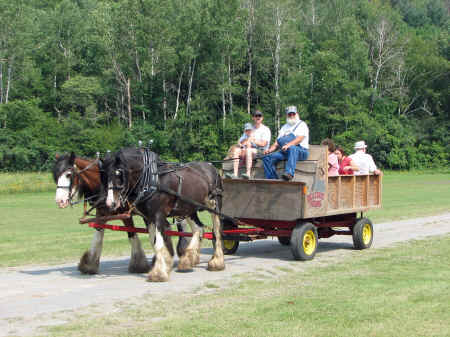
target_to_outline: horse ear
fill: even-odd
[[[114,165],[119,165],[120,163],[120,153],[117,153],[115,156]]]
[[[75,153],[72,151],[70,155],[69,162],[70,165],[73,165],[75,161],[75,157],[76,157]]]

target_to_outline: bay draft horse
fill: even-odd
[[[173,258],[174,254],[171,238],[164,233],[170,226],[167,217],[185,217],[192,229],[193,235],[184,253],[180,258],[178,265],[178,271],[191,270],[193,266],[199,263],[200,239],[200,231],[195,229],[203,226],[197,216],[197,211],[208,207],[220,212],[221,204],[222,181],[215,168],[211,164],[204,162],[195,162],[177,165],[166,164],[160,161],[155,153],[145,149],[125,148],[117,153],[113,164],[108,166],[107,174],[108,178],[108,193],[106,205],[115,210],[121,207],[127,202],[133,203],[140,213],[147,219],[147,223],[151,223],[153,228],[149,228],[150,242],[154,246],[155,254],[153,267],[148,276],[148,281],[161,282],[168,281],[173,265]],[[214,253],[208,264],[208,270],[213,271],[225,269],[223,250],[222,233],[222,225],[218,215],[211,213],[214,239]],[[157,184],[147,179],[149,175],[157,176]],[[149,181],[149,184],[142,184],[143,179]],[[153,158],[151,162],[145,160],[149,157]],[[143,188],[149,189],[143,194]],[[151,236],[154,231],[155,237]]]
[[[65,208],[70,205],[73,199],[80,199],[84,197],[96,210],[96,217],[119,214],[128,211],[129,209],[125,206],[112,211],[105,205],[106,195],[106,175],[100,166],[108,165],[108,157],[104,161],[98,160],[90,160],[77,157],[73,152],[70,155],[56,156],[56,161],[53,168],[53,176],[57,186],[55,200],[58,207]],[[103,245],[104,229],[99,228],[95,230],[90,249],[83,254],[78,265],[78,269],[81,273],[88,274],[97,274],[99,270],[99,264]],[[150,269],[150,265],[136,233],[128,232],[128,237],[131,247],[131,256],[128,268],[129,273],[147,273]],[[125,226],[135,227],[132,217],[122,220]]]

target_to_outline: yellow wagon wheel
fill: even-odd
[[[230,255],[234,254],[237,250],[239,246],[239,241],[237,240],[230,240],[224,239],[223,242],[223,250],[225,255]]]
[[[316,227],[310,223],[299,223],[293,230],[291,236],[291,250],[293,255],[296,260],[310,260],[314,258],[317,249],[318,243],[318,236]]]
[[[369,248],[372,244],[373,240],[373,226],[371,221],[367,218],[360,218],[353,227],[353,238],[354,248],[360,250]]]
[[[240,241],[239,240],[227,239],[223,239],[223,253],[226,255],[233,255],[237,250],[239,246]],[[238,227],[226,220],[222,220],[223,228],[224,230],[235,229]],[[213,244],[215,244],[215,240],[213,238]]]

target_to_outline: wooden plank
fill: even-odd
[[[365,205],[368,206],[369,204],[369,192],[370,194],[369,188],[370,176],[367,176],[365,182],[366,193],[365,194],[365,202],[366,200]]]
[[[339,204],[339,198],[338,194],[339,188],[339,177],[329,177],[328,180],[328,205],[329,209],[337,209]]]
[[[297,219],[302,218],[302,206],[304,201],[303,189],[304,183],[298,182],[288,182],[277,180],[250,180],[224,179],[223,205],[222,212],[227,215],[234,217],[254,219],[281,220],[291,221]]]
[[[354,177],[352,176],[342,176],[341,179],[341,196],[340,194],[341,199],[339,201],[339,209],[343,208],[345,209],[352,208],[353,206],[353,183]]]
[[[326,214],[326,216],[335,215],[345,214],[352,213],[362,212],[366,212],[370,210],[373,210],[381,208],[381,205],[377,205],[379,206],[362,207],[352,208],[343,208],[336,210],[329,210]]]
[[[337,198],[337,202],[336,209],[339,208],[340,201],[341,195],[341,176],[338,176],[338,181]]]
[[[356,204],[356,176],[353,176],[352,183],[352,208],[355,208]]]

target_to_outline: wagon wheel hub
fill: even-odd
[[[365,224],[363,228],[362,235],[362,237],[364,244],[368,245],[372,237],[372,232],[371,228],[369,224]]]
[[[316,239],[314,234],[312,230],[310,230],[306,232],[303,238],[303,249],[306,254],[309,255],[313,254],[315,250],[316,246]]]

